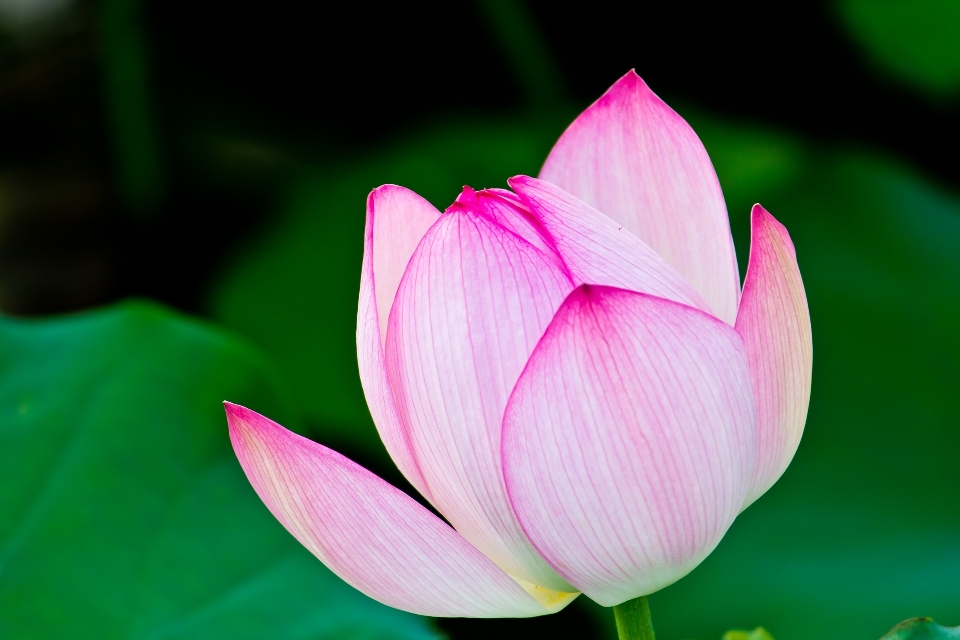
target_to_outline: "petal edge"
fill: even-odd
[[[740,510],[755,459],[756,421],[743,341],[733,329],[713,316],[668,300],[608,287],[582,286],[569,295],[537,347],[512,394],[505,414],[502,449],[507,490],[523,529],[544,558],[576,588],[606,607],[665,587],[690,571],[715,547]]]
[[[512,579],[442,521],[399,490],[335,452],[291,432],[272,421],[244,407],[225,402],[231,440],[239,462],[260,498],[290,533],[337,575],[365,594],[389,606],[423,615],[485,617],[527,617],[550,613]]]
[[[524,535],[512,511],[503,484],[500,443],[503,408],[530,352],[573,285],[548,256],[518,235],[464,202],[464,206],[449,210],[426,235],[411,260],[391,312],[386,345],[387,370],[410,441],[435,507],[462,535],[510,574],[558,592],[573,589],[545,563]]]
[[[787,468],[797,449],[804,429],[810,396],[812,376],[812,333],[808,306],[794,246],[785,227],[757,203],[751,212],[752,238],[748,269],[735,327],[746,343],[757,410],[759,435],[756,467],[744,508],[770,488]]]
[[[716,173],[701,141],[686,121],[668,106],[631,69],[565,130],[546,160],[539,177],[563,188],[624,226],[674,267],[706,300],[715,315],[732,325],[736,316],[740,288],[739,277],[726,208]]]
[[[578,283],[602,285],[626,289],[674,300],[709,313],[711,310],[700,294],[690,286],[676,270],[633,234],[602,213],[552,183],[526,176],[516,176],[507,180],[550,236],[556,251]]]
[[[387,320],[403,273],[420,240],[441,214],[431,205],[411,190],[394,185],[384,185],[370,192],[368,199],[358,307],[357,340],[358,363],[362,386],[373,421],[388,452],[400,471],[421,494],[431,499],[410,445],[409,437],[398,414],[395,398],[386,373],[384,347]]]

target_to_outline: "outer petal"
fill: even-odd
[[[810,397],[812,370],[812,334],[808,307],[793,245],[786,229],[758,204],[752,210],[752,241],[749,265],[735,328],[745,339],[757,408],[759,432],[757,462],[745,507],[765,492],[782,474],[794,456],[803,432]]]
[[[524,176],[517,176],[508,181],[521,197],[524,203],[553,240],[554,249],[561,257],[577,283],[597,284],[622,288],[669,299],[698,308],[709,313],[710,309],[700,294],[690,286],[678,272],[638,238],[608,217],[562,189],[548,182]]]
[[[716,316],[732,325],[737,312],[739,278],[726,209],[717,177],[703,145],[688,124],[653,93],[634,71],[630,71],[605,94],[574,121],[557,143],[547,159],[539,177],[560,186],[612,218],[638,237],[678,270],[706,300]]]
[[[399,490],[335,452],[294,434],[256,412],[225,402],[232,442],[239,461],[256,492],[278,520],[308,549],[341,578],[365,594],[389,606],[424,615],[486,617],[529,617],[550,612],[498,567],[441,520]]]
[[[552,566],[573,585],[602,605],[610,606],[658,590],[688,573],[715,547],[740,510],[752,470],[756,447],[756,421],[744,343],[734,330],[714,317],[670,301],[613,288],[584,286],[574,291],[561,307],[520,378],[506,408],[502,446],[506,482],[514,509],[531,541]]]
[[[421,239],[440,214],[430,203],[410,190],[394,185],[383,185],[368,196],[364,252],[361,274],[357,332],[358,361],[361,381],[370,411],[382,440],[398,468],[417,490],[429,498],[425,485],[409,444],[408,437],[398,414],[394,397],[387,380],[383,349],[387,321],[400,280],[409,260]]]
[[[531,352],[556,311],[573,286],[560,270],[539,250],[479,212],[465,209],[451,209],[425,236],[409,264],[391,313],[386,352],[389,376],[418,461],[434,505],[461,534],[511,575],[557,591],[574,591],[540,557],[524,535],[506,497],[500,457],[500,437],[503,411],[509,394]]]

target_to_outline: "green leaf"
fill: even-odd
[[[297,422],[270,368],[259,354],[231,336],[147,303],[129,303],[101,311],[47,321],[0,320],[0,635],[4,638],[131,638],[157,640],[171,638],[436,638],[426,620],[378,605],[336,578],[284,531],[253,493],[231,451],[221,401],[237,401],[295,427]]]
[[[960,627],[948,628],[941,626],[928,617],[920,617],[907,620],[898,624],[879,640],[948,640],[960,638]]]
[[[863,49],[873,64],[882,72],[938,98],[956,98],[960,93],[960,34],[960,4],[954,0],[837,0],[838,14],[842,23],[852,37]]]
[[[722,640],[773,640],[772,636],[762,627],[758,627],[752,631],[731,630],[724,634]]]
[[[278,362],[312,428],[310,436],[352,455],[376,456],[382,468],[390,464],[371,421],[359,381],[355,337],[366,196],[374,188],[385,183],[401,184],[418,192],[442,210],[451,204],[464,184],[480,187],[506,187],[506,178],[521,173],[536,174],[569,115],[562,113],[551,116],[507,121],[463,121],[446,123],[421,132],[364,157],[345,161],[339,166],[307,169],[295,183],[273,229],[259,238],[255,245],[246,247],[215,288],[210,305],[214,318],[253,339]]]

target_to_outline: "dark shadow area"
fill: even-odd
[[[598,620],[579,603],[576,601],[559,613],[543,617],[520,619],[475,619],[453,618],[436,619],[436,626],[457,640],[473,640],[497,638],[505,640],[537,637],[552,638],[559,640],[585,639],[606,637]],[[611,610],[608,615],[613,615]]]
[[[655,92],[671,101],[692,105],[742,121],[763,122],[823,139],[869,145],[901,155],[949,185],[960,186],[960,177],[952,163],[952,151],[960,141],[960,103],[947,106],[935,105],[913,91],[875,73],[847,35],[840,30],[832,1],[818,0],[808,2],[770,3],[753,0],[724,3],[697,2],[591,3],[592,11],[563,11],[547,1],[531,0],[530,4],[574,95],[584,104],[593,100],[627,69],[634,66]]]
[[[510,113],[522,108],[524,97],[488,17],[475,3],[424,3],[411,6],[346,3],[333,7],[288,1],[271,3],[206,1],[148,2],[143,9],[146,56],[164,190],[149,216],[130,211],[121,197],[103,101],[100,36],[94,6],[82,3],[56,34],[27,44],[8,38],[0,41],[6,69],[0,83],[0,189],[6,192],[0,264],[5,266],[0,306],[9,313],[36,315],[86,308],[132,295],[152,297],[196,313],[213,274],[238,241],[255,236],[267,222],[271,204],[300,159],[335,165],[342,157],[452,113]],[[654,90],[680,106],[694,105],[720,115],[798,131],[817,139],[862,144],[896,153],[948,184],[959,184],[949,151],[958,145],[958,107],[939,106],[874,74],[838,27],[827,2],[774,5],[759,3],[592,3],[590,11],[572,11],[534,0],[528,6],[552,53],[569,96],[583,107],[634,66]],[[286,165],[211,167],[202,145],[218,135],[238,142],[267,141],[266,153],[288,154]]]

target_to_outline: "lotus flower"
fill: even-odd
[[[507,181],[512,190],[464,191],[444,214],[418,195],[400,186],[383,186],[369,194],[357,331],[360,372],[370,410],[386,448],[405,477],[447,521],[345,457],[242,407],[227,404],[230,433],[239,461],[261,499],[290,532],[336,574],[368,596],[393,607],[431,616],[524,617],[556,612],[581,593],[608,607],[657,590],[687,574],[714,549],[737,515],[779,479],[799,444],[809,399],[812,350],[808,310],[794,250],[786,229],[758,204],[753,210],[750,264],[742,293],[724,200],[709,157],[693,130],[631,71],[574,122],[556,144],[537,179],[520,175]]]

